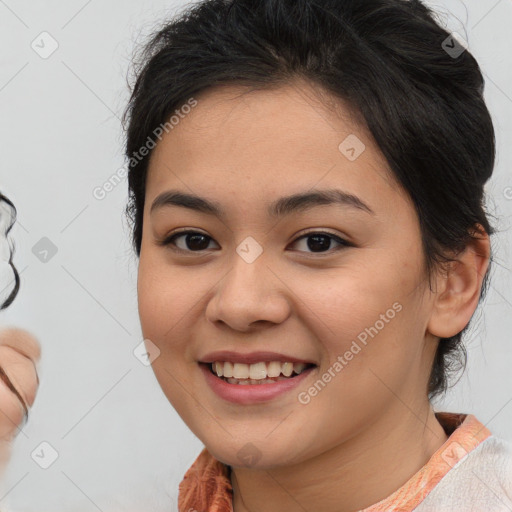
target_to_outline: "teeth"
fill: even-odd
[[[269,377],[277,377],[280,375],[281,371],[281,363],[279,362],[273,361],[268,364],[267,375]]]
[[[249,366],[246,364],[239,363],[235,363],[234,366],[233,373],[233,377],[237,379],[248,379],[249,377]]]
[[[293,371],[298,374],[299,374],[306,368],[306,364],[302,363],[294,363],[293,366]]]
[[[306,368],[306,364],[302,363],[296,363],[288,362],[282,363],[278,361],[265,362],[261,362],[250,364],[225,362],[217,361],[212,364],[212,368],[215,374],[219,377],[223,377],[227,380],[245,380],[239,384],[252,384],[273,378],[277,378],[281,376],[288,378],[294,373],[299,374]]]
[[[267,372],[266,365],[263,361],[259,363],[251,364],[249,367],[249,375],[250,379],[254,380],[258,380],[265,379],[267,376]]]
[[[230,362],[227,362],[223,363],[218,363],[221,367],[223,364],[223,375],[224,377],[228,378],[233,377],[233,364]],[[219,375],[218,371],[217,374],[218,376],[222,376],[222,375]]]
[[[216,362],[214,364],[214,370],[220,378],[221,377],[223,376],[224,365],[222,363]]]
[[[281,371],[285,377],[290,377],[293,372],[293,363],[292,363],[287,362],[282,365],[282,369]]]
[[[273,384],[277,381],[283,380],[287,380],[287,377],[286,377],[281,376],[276,379],[267,378],[262,380],[254,380],[250,379],[244,380],[239,380],[234,378],[230,378],[226,379],[228,383],[233,384],[247,385],[248,384],[254,385],[267,384]]]

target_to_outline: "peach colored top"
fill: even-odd
[[[436,416],[449,438],[431,457],[427,463],[402,486],[388,497],[359,512],[378,512],[387,511],[404,512],[413,510],[423,503],[417,510],[430,510],[427,506],[429,493],[436,497],[436,505],[445,505],[449,500],[439,501],[439,494],[431,491],[442,489],[441,498],[448,494],[460,493],[461,489],[459,483],[464,480],[452,478],[449,489],[439,485],[442,479],[450,473],[460,474],[461,460],[467,460],[466,456],[472,452],[487,454],[485,460],[477,460],[477,467],[487,466],[495,469],[489,450],[474,450],[489,438],[496,439],[486,427],[472,414],[461,414],[437,411]],[[233,512],[233,493],[230,478],[230,467],[218,461],[204,448],[187,472],[179,486],[178,507],[181,512],[192,510],[214,512]],[[512,493],[512,475],[504,476],[502,471],[499,484],[502,491]],[[512,467],[509,448],[504,451],[506,461],[504,467],[508,468]],[[500,455],[503,459],[503,448],[499,444]],[[507,493],[501,502],[512,497]],[[507,479],[507,484],[501,484],[501,478]],[[497,508],[486,508],[486,510],[497,510]],[[470,465],[468,471],[474,472]],[[466,474],[465,478],[466,484],[468,479]],[[441,510],[440,507],[431,510]]]

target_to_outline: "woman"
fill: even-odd
[[[483,79],[478,64],[462,42],[437,24],[431,11],[418,0],[206,0],[197,3],[154,35],[141,53],[131,100],[126,113],[130,200],[127,212],[133,224],[133,245],[139,258],[138,294],[141,325],[154,372],[167,398],[205,447],[180,484],[179,510],[226,512],[301,510],[328,512],[403,510],[512,510],[511,446],[494,436],[473,414],[434,412],[431,401],[446,390],[450,375],[464,360],[462,337],[484,292],[488,278],[492,229],[484,209],[484,186],[493,172],[495,153],[494,128],[483,98]]]
[[[433,15],[419,0],[209,0],[200,2],[160,30],[144,48],[126,118],[130,197],[127,213],[133,224],[133,245],[139,258],[138,293],[141,324],[153,370],[169,401],[205,447],[180,484],[179,511],[353,511],[510,510],[512,506],[511,448],[471,414],[434,411],[430,402],[447,389],[451,375],[464,360],[462,337],[487,286],[492,228],[485,213],[483,187],[493,172],[495,151],[493,125],[484,101],[482,73],[471,54],[434,21]]]

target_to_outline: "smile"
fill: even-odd
[[[215,361],[211,363],[199,363],[199,367],[203,374],[207,386],[222,400],[240,405],[248,405],[272,401],[280,396],[285,396],[300,385],[314,372],[318,370],[317,365],[306,363],[295,363],[271,361],[252,363],[232,363],[221,361]],[[228,375],[232,374],[232,377],[226,377],[225,373],[226,369]],[[278,376],[274,377],[268,376],[276,374],[279,370]],[[251,375],[260,377],[252,380]],[[222,372],[222,376],[217,375]]]
[[[301,374],[305,370],[313,366],[313,364],[288,362],[273,361],[267,362],[263,361],[251,364],[239,363],[233,363],[229,361],[214,361],[210,366],[212,373],[230,384],[244,385],[273,384],[276,382],[289,379]]]

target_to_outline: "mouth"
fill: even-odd
[[[289,381],[317,366],[313,363],[284,361],[261,361],[249,364],[247,363],[234,363],[230,361],[225,361],[219,360],[209,363],[199,363],[206,367],[211,374],[229,384],[240,385],[255,385],[274,384],[280,381]]]

